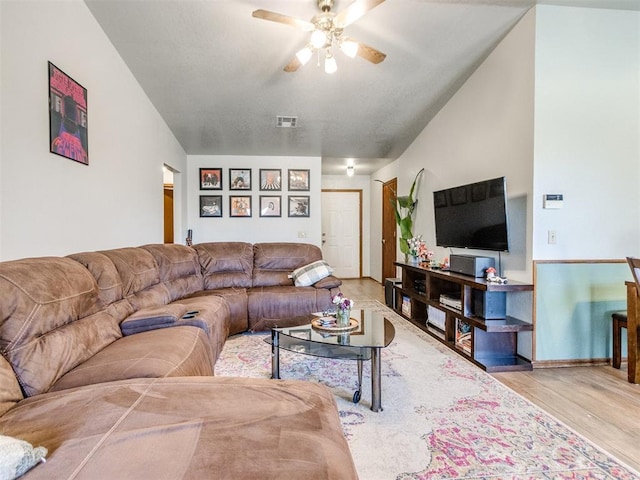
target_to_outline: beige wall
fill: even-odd
[[[417,172],[424,167],[425,171],[418,189],[418,205],[413,234],[422,234],[429,247],[435,250],[437,261],[450,255],[449,249],[435,248],[435,236],[432,191],[444,188],[506,175],[510,207],[509,211],[511,252],[502,255],[503,269],[510,278],[527,280],[531,279],[531,196],[533,184],[533,136],[534,50],[535,16],[531,10],[513,29],[423,131],[398,160],[398,168],[388,172],[382,170],[372,176],[387,181],[390,174],[397,173],[399,193],[406,195]],[[376,216],[380,216],[375,199],[372,203],[372,226]],[[457,253],[467,253],[456,248]]]
[[[84,3],[75,0],[66,2],[28,1],[0,2],[0,37],[2,80],[0,87],[0,173],[0,259],[5,260],[27,256],[62,255],[74,252],[136,245],[163,241],[163,163],[181,172],[186,168],[186,155]],[[48,87],[47,60],[52,62],[88,90],[89,166],[49,153]]]

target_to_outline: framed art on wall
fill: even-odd
[[[306,169],[305,170],[289,169],[288,172],[288,189],[291,191],[310,191],[309,180],[310,170]]]
[[[309,202],[310,196],[288,196],[289,206],[289,217],[309,217],[310,215]]]
[[[50,62],[48,62],[49,78],[49,115],[50,137],[50,152],[86,165],[89,165],[88,146],[87,97],[87,90]]]
[[[207,195],[200,195],[200,217],[222,217],[222,196],[220,195],[211,196]]]
[[[260,190],[266,190],[277,191],[281,190],[281,169],[259,169],[260,177]]]
[[[260,195],[260,217],[281,217],[281,196],[274,196]]]
[[[222,168],[200,168],[199,172],[200,190],[222,190]]]
[[[230,190],[251,190],[251,169],[229,169],[229,185]]]
[[[230,217],[251,217],[251,210],[252,196],[230,196]]]

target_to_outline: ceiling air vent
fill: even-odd
[[[276,127],[287,128],[295,128],[297,127],[298,117],[294,116],[276,116]]]

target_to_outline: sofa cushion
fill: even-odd
[[[84,479],[215,478],[240,480],[301,478],[350,480],[358,478],[339,419],[334,398],[326,387],[317,383],[281,380],[213,377],[178,378],[140,379],[106,383],[46,394],[23,401],[0,419],[0,431],[7,435],[19,436],[34,445],[41,445],[49,449],[47,461],[28,472],[24,480],[72,478]]]
[[[0,416],[9,410],[24,398],[16,377],[8,361],[4,357],[0,356]]]
[[[252,244],[243,242],[212,242],[194,245],[193,249],[197,252],[204,279],[204,288],[208,290],[232,287],[241,288],[248,288],[252,286],[253,253]]]
[[[248,296],[249,330],[254,331],[268,330],[272,325],[284,325],[287,319],[324,310],[330,306],[330,300],[328,305],[318,303],[318,289],[311,287],[276,286],[274,287],[261,287],[249,289]],[[319,290],[329,295],[329,290]]]
[[[99,296],[103,305],[107,306],[123,298],[123,291],[122,280],[113,262],[104,254],[97,252],[83,252],[70,255],[68,257],[78,262],[87,268],[96,280],[99,290]]]
[[[333,275],[330,275],[318,281],[313,286],[318,289],[335,289],[342,285],[342,281]]]
[[[325,260],[319,260],[296,269],[289,275],[293,281],[295,286],[310,286],[332,274],[333,270]]]
[[[50,390],[56,391],[80,386],[133,378],[158,378],[172,376],[202,376],[213,375],[214,360],[206,333],[201,328],[185,327],[176,327],[149,331],[124,337],[108,346],[58,380]]]
[[[95,279],[84,266],[69,258],[41,257],[0,263],[0,351],[11,364],[25,395],[29,396],[46,391],[60,376],[90,358],[103,348],[122,336],[116,320],[105,311],[97,311],[101,306],[98,289]]]
[[[186,296],[203,289],[203,281],[201,270],[196,251],[189,247],[177,244],[153,244],[140,247],[151,253],[155,260],[158,266],[160,275],[160,281],[169,289],[170,302]]]
[[[256,243],[254,247],[253,287],[274,286],[292,286],[293,282],[289,277],[292,271],[311,263],[322,259],[322,254],[320,249],[316,246],[311,244],[297,243]]]
[[[138,310],[145,307],[165,304],[170,302],[170,295],[168,290],[160,281],[160,273],[159,268],[154,258],[149,251],[141,248],[121,248],[99,252],[109,257],[116,267],[122,281],[124,297],[130,302],[134,309]]]
[[[197,303],[197,301],[190,299],[213,296],[222,298],[228,306],[229,310],[229,335],[233,335],[239,333],[244,332],[248,330],[248,304],[247,289],[243,288],[223,288],[225,289],[204,290],[206,291],[197,292],[187,299],[183,298],[179,302],[185,304]]]

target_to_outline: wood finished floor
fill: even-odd
[[[589,366],[535,369],[530,372],[505,372],[492,374],[496,379],[555,417],[578,433],[631,467],[640,472],[640,385],[627,383],[627,366],[624,362],[620,371],[609,366]],[[356,302],[368,300],[377,300],[384,303],[384,287],[376,281],[369,279],[344,280],[341,289],[344,294]]]

